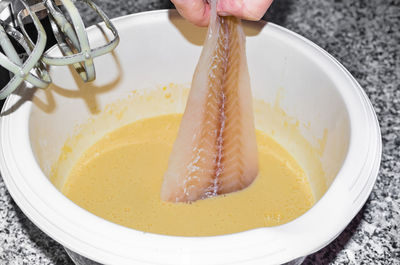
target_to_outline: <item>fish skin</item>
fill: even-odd
[[[213,7],[207,38],[192,81],[192,85],[184,115],[181,124],[170,158],[168,167],[161,190],[161,199],[165,201],[178,202],[190,202],[240,190],[251,184],[258,174],[258,158],[252,104],[252,99],[245,50],[245,37],[240,20],[234,17],[220,17],[216,15],[215,7]]]

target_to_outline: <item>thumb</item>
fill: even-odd
[[[217,10],[218,14],[222,16],[230,15],[238,17],[247,20],[254,20],[252,21],[260,20],[273,1],[274,0],[222,0],[218,1]]]
[[[179,13],[186,19],[193,23],[194,24],[200,26],[207,26],[209,22],[210,12],[210,6],[203,0],[171,0],[174,4]]]

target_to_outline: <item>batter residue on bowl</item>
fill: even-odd
[[[196,236],[218,235],[238,232],[260,227],[279,225],[294,219],[308,210],[315,202],[308,180],[302,169],[290,154],[271,138],[261,131],[256,132],[259,156],[259,174],[254,182],[246,189],[233,193],[190,203],[177,203],[165,202],[160,199],[160,190],[172,147],[177,134],[182,114],[173,114],[140,120],[118,129],[108,134],[87,150],[72,169],[62,189],[63,193],[75,203],[96,215],[118,224],[143,231],[169,235]]]

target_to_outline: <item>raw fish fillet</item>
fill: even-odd
[[[161,192],[161,199],[165,201],[178,202],[192,202],[197,200],[237,191],[245,188],[251,184],[258,174],[258,160],[250,84],[245,51],[245,37],[240,20],[234,17],[219,17],[216,13],[215,1],[212,1],[212,13],[207,37],[195,72],[193,77],[191,89],[176,141],[169,159],[168,169],[164,176]]]

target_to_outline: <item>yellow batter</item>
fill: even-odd
[[[143,231],[170,235],[193,236],[219,235],[243,231],[254,228],[283,224],[303,214],[314,204],[314,198],[308,181],[303,171],[291,155],[272,139],[262,132],[257,131],[260,170],[258,176],[251,186],[244,190],[223,196],[202,200],[189,204],[164,202],[159,199],[163,175],[167,168],[168,158],[177,134],[182,115],[176,114],[141,120],[121,128],[107,135],[86,151],[72,170],[62,190],[65,195],[80,206],[103,218],[122,225]]]

